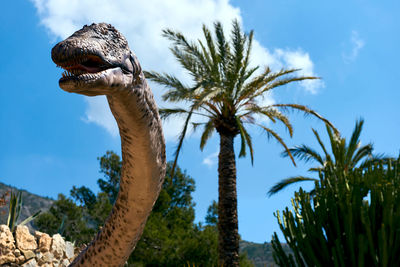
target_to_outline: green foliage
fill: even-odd
[[[178,167],[176,169],[173,176],[171,177],[172,164],[168,162],[167,169],[167,173],[163,187],[159,197],[147,222],[142,236],[128,262],[133,266],[183,266],[188,262],[194,263],[198,266],[216,266],[217,260],[217,232],[215,227],[211,227],[194,224],[194,205],[191,194],[195,189],[194,180]]]
[[[261,123],[257,123],[255,116],[259,116],[267,118],[274,123],[279,122],[286,126],[291,136],[293,132],[293,127],[284,112],[291,110],[297,110],[316,117],[331,125],[328,121],[306,106],[295,104],[276,104],[266,105],[262,104],[263,97],[275,88],[294,82],[319,78],[308,76],[300,76],[294,75],[299,69],[283,69],[275,73],[268,67],[256,75],[259,66],[251,67],[250,60],[253,38],[253,30],[248,34],[243,32],[238,21],[234,20],[232,24],[233,28],[229,40],[226,39],[221,22],[214,22],[214,34],[203,24],[203,32],[206,44],[199,40],[197,43],[188,40],[182,33],[167,29],[163,30],[163,36],[171,41],[172,45],[170,50],[180,64],[191,76],[193,84],[189,87],[170,74],[161,74],[153,71],[145,72],[145,77],[170,89],[163,96],[164,101],[176,103],[183,101],[189,103],[189,108],[170,108],[160,109],[160,114],[163,119],[173,116],[182,116],[186,119],[180,135],[176,152],[175,165],[189,125],[192,121],[192,115],[197,115],[205,118],[207,122],[193,123],[194,129],[203,128],[200,145],[202,150],[215,131],[229,133],[235,135],[240,135],[241,143],[239,157],[247,156],[246,147],[249,151],[253,163],[253,146],[246,126],[252,124],[260,127],[268,137],[276,140],[287,150],[287,146],[276,132]]]
[[[195,130],[202,128],[200,147],[201,151],[216,131],[222,137],[229,137],[233,141],[236,136],[240,136],[241,145],[238,157],[245,157],[249,151],[252,164],[254,154],[252,139],[248,130],[250,125],[259,127],[268,137],[276,140],[292,156],[281,136],[256,118],[259,117],[267,118],[274,123],[282,123],[292,137],[293,128],[285,112],[291,110],[301,111],[305,114],[314,116],[333,126],[325,119],[317,113],[304,105],[292,104],[265,104],[264,97],[274,89],[290,83],[319,78],[308,76],[296,76],[297,69],[283,69],[275,73],[268,67],[256,74],[258,66],[250,67],[250,58],[253,39],[253,30],[248,34],[243,32],[238,21],[233,19],[232,30],[228,41],[225,35],[222,24],[218,22],[214,22],[214,34],[203,24],[203,31],[205,42],[198,40],[198,42],[189,41],[182,33],[167,29],[163,30],[163,36],[171,41],[172,45],[170,49],[178,62],[190,75],[192,85],[186,85],[173,75],[151,71],[145,73],[145,77],[169,89],[163,96],[163,100],[174,103],[186,102],[186,107],[166,108],[158,110],[162,119],[166,119],[172,116],[182,116],[185,121],[179,136],[172,170],[175,168],[182,145],[190,125]],[[229,258],[234,261],[233,265],[237,265],[237,251],[233,252],[232,249],[237,250],[238,237],[237,230],[237,216],[231,214],[227,216],[220,216],[219,228],[223,236],[228,236],[235,245],[229,244],[227,238],[220,238],[220,262],[226,262]],[[232,150],[229,157],[224,158],[230,166],[221,167],[219,175],[220,179],[230,176],[225,182],[220,182],[221,188],[235,188],[237,184],[233,182],[231,186],[227,186],[228,181],[236,181],[235,162],[233,146],[225,146],[223,153]],[[220,208],[220,215],[229,211],[236,212],[236,194],[232,197],[231,193],[226,190],[220,189],[221,194],[218,198],[227,200]]]
[[[100,172],[104,174],[104,179],[98,179],[98,184],[101,191],[107,193],[112,204],[114,204],[118,193],[119,187],[119,182],[121,175],[122,166],[122,162],[119,156],[115,153],[111,151],[107,151],[106,154],[97,159],[100,161]]]
[[[70,192],[71,197],[76,201],[82,205],[86,206],[89,209],[91,209],[96,202],[96,197],[94,193],[88,188],[84,186],[78,188],[74,186],[73,187]]]
[[[93,237],[96,232],[93,228],[88,225],[85,217],[84,210],[81,206],[79,206],[71,199],[62,194],[58,194],[58,198],[50,208],[49,211],[38,216],[34,223],[38,230],[52,235],[58,233],[62,235],[68,240],[73,241],[77,244],[88,243]]]
[[[207,212],[205,219],[206,224],[216,226],[218,221],[218,205],[217,201],[213,200],[211,205],[208,207]]]
[[[280,215],[278,211],[275,215],[287,242],[294,254],[288,254],[283,251],[278,237],[275,232],[272,240],[275,261],[281,266],[400,266],[400,241],[400,205],[400,158],[396,161],[372,165],[365,169],[356,168],[346,171],[326,170],[320,174],[320,180],[315,183],[315,196],[311,199],[310,194],[301,189],[296,193],[292,201],[294,211],[287,208]]]
[[[360,136],[364,122],[362,119],[357,121],[349,142],[346,142],[346,138],[341,136],[339,132],[335,132],[330,125],[326,124],[326,129],[329,139],[329,146],[332,154],[329,153],[327,147],[322,141],[317,131],[312,129],[315,137],[319,144],[323,154],[319,154],[316,150],[306,145],[296,146],[289,149],[293,157],[304,161],[305,162],[314,162],[319,165],[310,168],[309,171],[318,173],[330,171],[343,172],[347,172],[355,168],[365,168],[377,161],[386,161],[390,158],[372,154],[373,148],[373,144],[369,143],[365,145],[361,145]],[[276,184],[269,190],[268,195],[272,195],[282,190],[288,186],[299,182],[310,181],[319,181],[316,178],[300,176],[295,176],[284,179]],[[286,157],[290,155],[288,151],[285,151],[281,154]]]
[[[183,266],[189,262],[198,266],[217,266],[217,253],[218,233],[215,225],[204,225],[194,223],[194,203],[191,195],[195,189],[195,180],[184,171],[177,167],[172,177],[172,163],[167,163],[167,173],[163,187],[146,224],[143,234],[128,262],[130,266]],[[110,213],[112,206],[112,201],[119,192],[114,190],[119,183],[121,166],[121,160],[114,152],[108,151],[103,157],[99,158],[101,171],[105,176],[100,183],[102,191],[95,196],[91,190],[85,187],[78,188],[74,186],[71,191],[71,199],[60,194],[57,200],[49,211],[39,216],[35,223],[39,230],[51,234],[59,232],[69,240],[75,241],[77,245],[89,242]],[[247,263],[247,257],[242,255],[243,264]]]
[[[9,211],[8,215],[7,224],[10,229],[13,233],[17,224],[17,222],[21,213],[22,205],[23,205],[22,198],[22,191],[16,191],[18,192],[11,191],[10,195],[9,206]],[[39,215],[41,211],[40,210],[31,216],[30,216],[20,223],[17,225],[24,225],[28,223],[34,219]]]
[[[15,193],[12,191],[11,190],[9,205],[9,212],[7,221],[7,225],[13,233],[16,222],[18,219],[21,211],[22,203],[22,192],[20,191],[16,193]]]

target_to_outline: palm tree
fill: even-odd
[[[326,124],[326,130],[328,134],[330,143],[331,150],[333,155],[329,154],[317,131],[313,129],[312,130],[324,154],[322,155],[312,148],[306,145],[296,146],[282,152],[282,156],[286,157],[290,155],[306,162],[312,161],[318,163],[319,165],[308,170],[311,172],[325,172],[332,171],[347,172],[355,168],[363,168],[376,161],[388,159],[383,157],[382,155],[372,155],[373,148],[373,144],[371,143],[361,146],[360,137],[364,121],[361,119],[356,122],[349,144],[346,143],[346,138],[342,137],[339,132],[334,132],[330,125]],[[319,181],[315,178],[302,176],[295,176],[284,179],[276,184],[269,190],[268,195],[270,196],[280,191],[288,186],[298,182],[309,181]]]
[[[169,29],[163,30],[163,36],[172,41],[173,45],[170,49],[182,67],[189,72],[193,81],[192,87],[185,85],[173,75],[150,72],[145,72],[145,76],[151,80],[170,88],[163,96],[164,101],[176,102],[184,102],[190,105],[186,108],[166,108],[160,110],[161,117],[165,119],[173,115],[184,116],[185,122],[179,137],[177,148],[175,152],[175,166],[186,134],[191,123],[194,129],[203,128],[200,143],[201,151],[216,130],[220,137],[220,147],[218,160],[219,192],[218,206],[219,260],[223,266],[238,266],[239,260],[239,243],[237,209],[236,168],[234,146],[234,138],[239,135],[241,142],[239,157],[245,157],[248,149],[253,164],[253,150],[252,139],[248,131],[247,125],[255,125],[260,127],[269,137],[277,140],[284,148],[295,164],[291,153],[279,134],[255,119],[255,115],[267,118],[274,123],[278,121],[284,125],[292,137],[293,128],[288,118],[282,112],[290,110],[297,110],[314,116],[331,125],[328,121],[306,106],[295,104],[282,104],[262,105],[260,100],[265,94],[273,89],[292,82],[310,79],[318,79],[316,77],[292,76],[298,69],[283,69],[278,72],[273,72],[267,66],[261,74],[256,75],[258,67],[250,67],[250,54],[253,37],[253,30],[248,34],[243,33],[237,20],[234,19],[230,42],[226,40],[221,22],[214,23],[215,37],[204,24],[203,31],[205,43],[198,39],[198,43],[188,41],[184,35]],[[206,120],[192,122],[201,116]]]

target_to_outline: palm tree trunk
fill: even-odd
[[[238,227],[237,204],[236,175],[236,166],[234,148],[234,135],[228,135],[220,133],[220,147],[218,168],[219,178],[219,189],[218,212],[218,223],[219,239],[218,243],[219,261],[219,265],[230,267],[239,267],[239,242]]]

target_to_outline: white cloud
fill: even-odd
[[[342,56],[345,63],[350,63],[354,61],[358,56],[359,52],[365,45],[365,41],[359,37],[359,33],[358,32],[353,30],[351,36],[350,41],[351,47],[351,51],[347,53],[343,53]]]
[[[86,97],[85,100],[87,103],[87,108],[85,112],[85,118],[81,118],[86,122],[90,122],[95,123],[103,127],[114,137],[118,137],[118,129],[117,124],[110,110],[105,96],[98,96],[94,97]]]
[[[206,165],[210,168],[217,163],[218,152],[218,151],[211,154],[205,158],[204,158],[202,163]]]
[[[144,69],[162,72],[174,73],[179,78],[187,81],[188,77],[181,69],[169,51],[169,42],[161,36],[161,30],[167,27],[180,31],[193,40],[202,37],[201,27],[203,23],[211,28],[214,21],[219,20],[226,28],[226,32],[230,31],[232,21],[235,17],[241,22],[240,10],[230,4],[229,0],[197,0],[193,1],[183,0],[168,1],[160,0],[141,1],[137,0],[31,0],[37,9],[41,22],[55,39],[65,38],[84,25],[94,22],[107,22],[112,24],[126,36],[131,48],[138,57]],[[312,62],[308,53],[298,50],[277,49],[272,53],[255,39],[253,45],[253,64],[262,66],[269,65],[274,71],[284,67],[302,68],[301,75],[315,75]],[[103,127],[113,136],[117,136],[118,130],[104,97],[100,98],[88,98],[84,121],[95,123]],[[175,118],[163,123],[167,141],[175,141],[184,119]],[[308,81],[301,84],[304,89],[313,93],[323,84],[319,81]],[[160,97],[164,88],[151,84],[156,100],[160,106],[165,106]],[[271,103],[273,98],[263,100]]]
[[[297,73],[298,75],[307,76],[317,76],[314,72],[314,66],[312,62],[308,53],[304,52],[300,49],[296,50],[285,50],[277,49],[275,52],[279,58],[281,58],[285,66],[289,68],[300,69]],[[307,91],[313,94],[317,93],[317,89],[323,87],[324,85],[323,80],[305,80],[300,82],[302,87]]]

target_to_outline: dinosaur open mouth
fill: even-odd
[[[62,78],[59,80],[62,82],[69,80],[89,80],[94,79],[103,71],[113,67],[108,63],[103,60],[98,56],[94,55],[81,55],[83,56],[78,56],[71,59],[67,61],[60,63],[56,63],[57,65],[65,70],[62,74]]]

